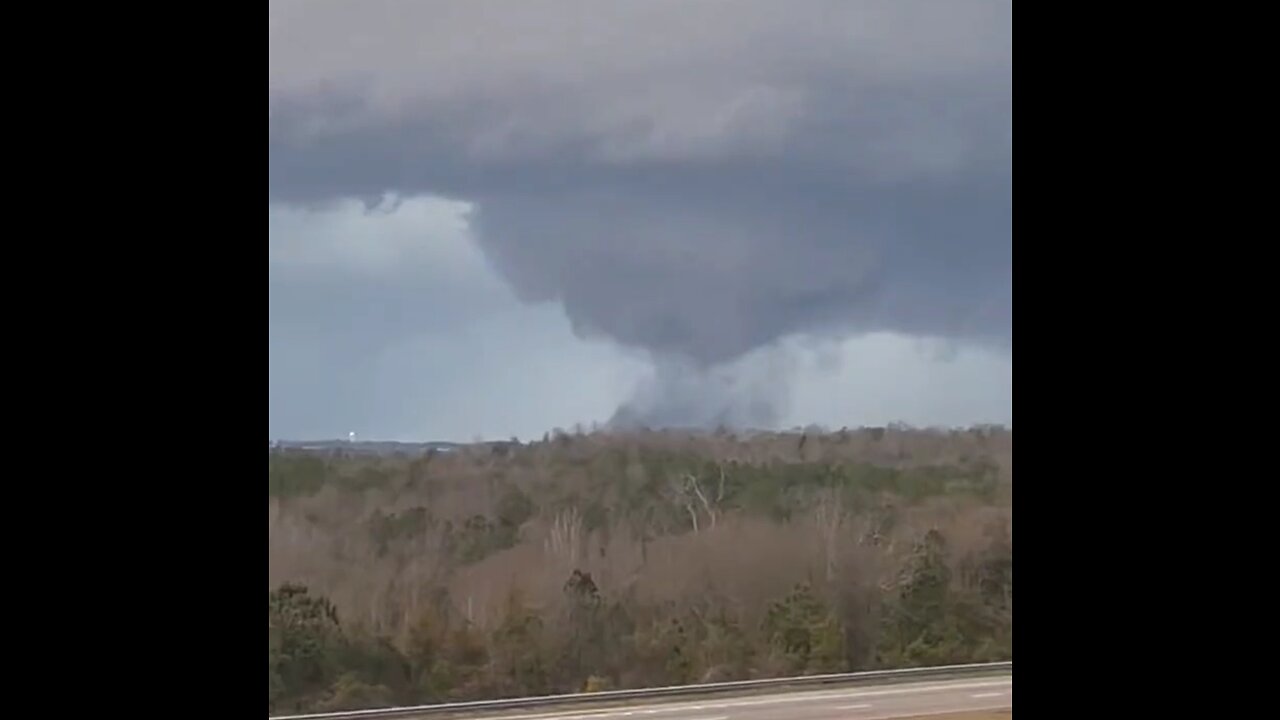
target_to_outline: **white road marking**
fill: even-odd
[[[756,698],[731,699],[721,702],[702,702],[695,704],[674,702],[665,707],[655,707],[651,704],[592,710],[565,711],[554,713],[517,714],[496,716],[492,720],[602,720],[606,718],[625,717],[639,714],[652,715],[703,710],[719,710],[744,707],[900,695],[907,695],[969,689],[1004,687],[1012,685],[1012,678],[998,680],[922,685],[905,685],[895,688],[859,691],[800,692]]]
[[[846,710],[867,709],[872,707],[872,704],[860,704],[841,706],[839,706],[835,709],[842,710]]]
[[[1006,694],[1002,692],[989,692],[987,693],[976,693],[971,695],[972,698],[981,698],[998,697]]]
[[[1009,708],[1008,704],[997,705],[920,711],[909,711],[906,715],[912,718],[918,718],[942,715],[952,715],[965,712],[978,712],[992,710],[1005,710]],[[904,717],[904,710],[892,710],[885,714],[862,716],[857,720],[894,720]]]
[[[680,718],[680,720],[728,720],[729,715],[720,715],[722,716]],[[628,716],[636,713],[628,712],[608,715],[601,715],[598,717]],[[557,718],[578,718],[582,716],[554,716]],[[656,711],[644,711],[638,714],[649,714]],[[696,710],[702,708],[691,708]]]

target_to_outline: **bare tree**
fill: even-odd
[[[700,511],[707,516],[711,529],[716,527],[720,513],[720,504],[724,499],[726,476],[722,465],[718,465],[719,474],[718,483],[714,493],[710,493],[710,488],[704,489],[702,483],[695,474],[688,472],[681,474],[673,483],[673,492],[690,517],[694,532],[699,532],[700,525],[699,520]]]
[[[544,544],[544,548],[547,554],[565,566],[572,565],[578,562],[581,558],[583,545],[582,526],[581,517],[576,507],[572,507],[557,514],[553,521]]]
[[[819,535],[824,555],[826,579],[829,583],[835,581],[838,564],[838,542],[847,517],[842,496],[838,488],[827,488],[820,492],[814,510],[814,519]]]

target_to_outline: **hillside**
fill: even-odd
[[[829,433],[733,435],[660,432],[556,436],[537,443],[464,446],[450,451],[381,456],[284,448],[269,449],[270,682],[272,711],[326,709],[747,678],[910,665],[1009,659],[1012,655],[1012,434],[996,427],[946,432],[884,428]]]

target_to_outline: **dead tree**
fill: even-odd
[[[717,488],[713,499],[709,499],[708,493],[704,491],[701,483],[696,475],[687,472],[680,476],[676,489],[676,493],[689,516],[695,533],[699,532],[699,504],[702,511],[706,514],[712,528],[716,527],[720,510],[720,504],[724,498],[726,476],[724,472],[723,466],[719,466],[719,479]]]
[[[825,563],[826,578],[829,583],[835,580],[840,532],[846,521],[846,514],[842,498],[838,489],[829,488],[820,495],[815,508],[815,521],[823,547]]]

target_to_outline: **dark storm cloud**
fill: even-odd
[[[621,2],[327,3],[318,1],[272,5],[269,188],[271,201],[314,203],[342,197],[375,198],[385,192],[438,194],[476,203],[474,231],[486,254],[523,300],[561,300],[578,333],[608,337],[692,368],[722,365],[788,334],[890,331],[993,343],[1011,350],[1012,160],[1011,2],[893,0],[882,2]]]

